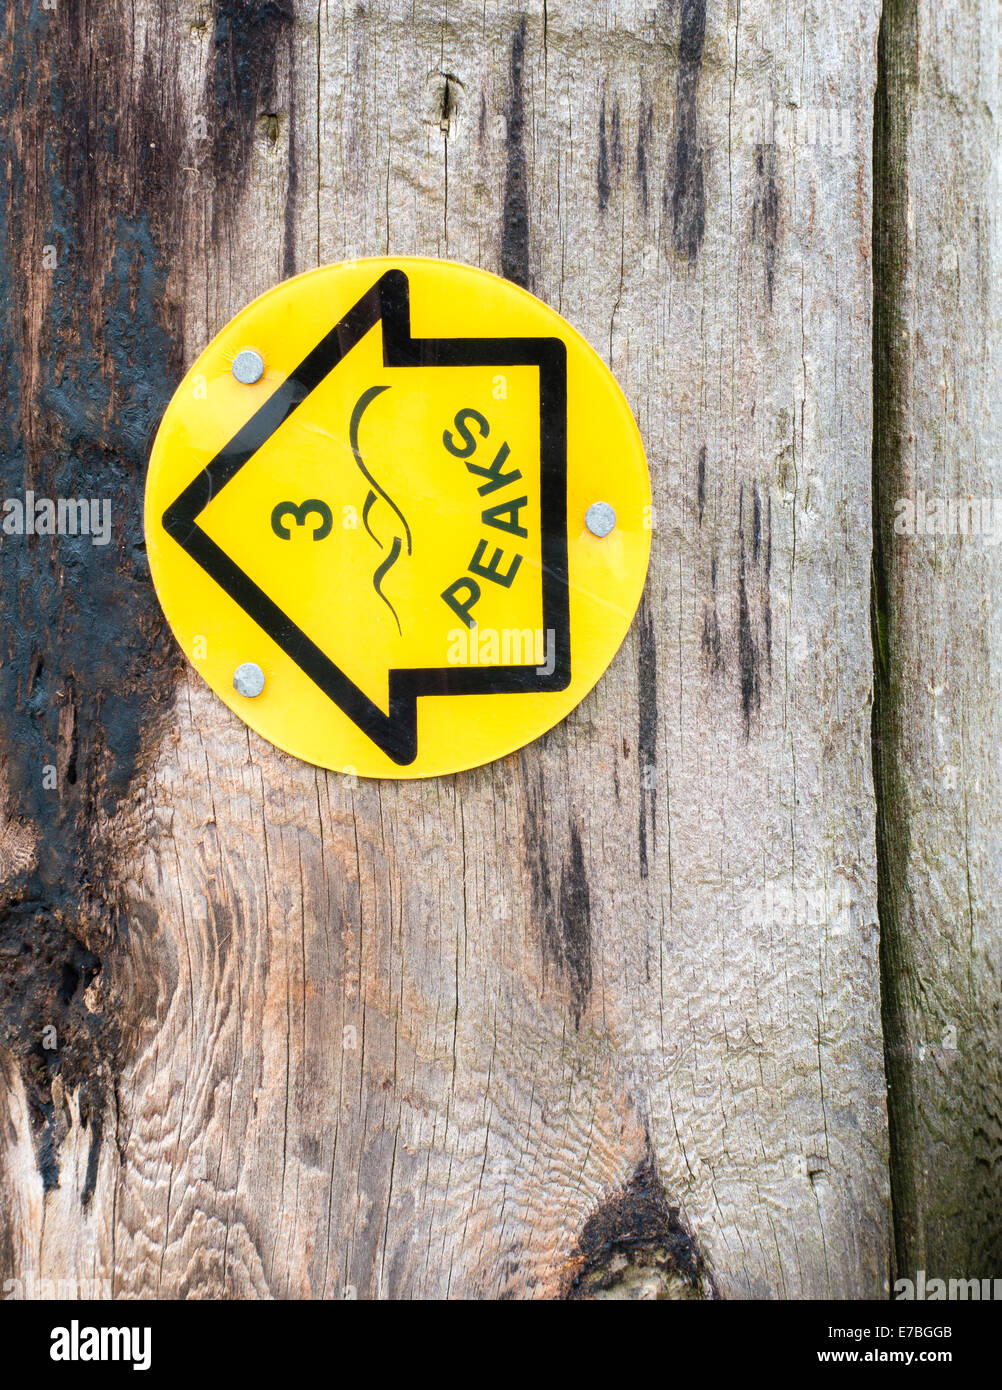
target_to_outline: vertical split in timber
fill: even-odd
[[[882,976],[897,1274],[904,1278],[997,1276],[1002,1259],[1002,922],[996,901],[1002,863],[998,750],[1002,733],[1002,491],[1000,373],[1002,366],[1002,234],[1000,230],[1000,18],[997,4],[887,0],[881,26],[874,152],[874,539],[873,630],[876,670],[873,742],[877,804]]]
[[[871,164],[877,6],[682,4],[483,4],[328,6],[217,0],[168,13],[150,0],[42,15],[25,3],[4,17],[3,54],[14,73],[7,199],[10,311],[2,369],[15,407],[4,441],[5,494],[112,495],[117,526],[105,557],[57,538],[2,538],[4,596],[20,595],[0,656],[7,777],[4,834],[1,1266],[23,1282],[96,1279],[117,1296],[868,1296],[885,1290],[889,1229],[869,714]],[[537,743],[487,768],[423,783],[365,783],[295,762],[252,735],[174,655],[148,585],[138,513],[149,433],[183,367],[241,306],[286,274],[346,257],[387,253],[447,256],[502,272],[551,303],[587,336],[620,380],[646,439],[655,497],[651,575],[638,620],[607,676],[568,720]],[[53,1060],[38,1037],[51,1010],[63,1050]],[[53,239],[70,252],[53,274],[36,255]],[[31,781],[51,762],[59,790]]]

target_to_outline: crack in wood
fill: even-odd
[[[501,266],[504,277],[527,289],[530,283],[529,256],[529,226],[527,168],[524,140],[524,74],[526,19],[524,14],[512,37],[510,55],[510,94],[507,112],[505,184],[501,232]]]

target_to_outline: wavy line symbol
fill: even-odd
[[[368,534],[381,550],[386,548],[373,531],[369,521],[370,512],[380,497],[386,503],[398,519],[403,530],[403,536],[395,534],[387,556],[376,569],[373,576],[373,587],[376,593],[389,609],[401,634],[402,630],[398,614],[390,601],[383,592],[381,585],[385,576],[398,559],[405,541],[407,554],[412,554],[412,537],[407,521],[399,507],[372,475],[367,466],[359,448],[358,433],[362,417],[368,407],[389,386],[379,385],[367,389],[359,398],[354,407],[350,418],[349,431],[350,444],[356,464],[369,486],[362,513],[363,524]]]

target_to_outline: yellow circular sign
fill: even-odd
[[[280,284],[240,312],[193,365],[168,406],[154,445],[146,487],[145,533],[156,592],[178,641],[215,693],[265,739],[308,762],[362,776],[410,778],[450,773],[484,763],[522,747],[561,720],[597,682],[619,648],[641,597],[650,550],[650,483],[640,435],[623,395],[599,357],[563,319],[529,293],[483,270],[437,260],[380,258],[324,267]]]

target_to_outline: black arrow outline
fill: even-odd
[[[417,697],[422,696],[547,692],[565,690],[571,678],[566,502],[566,347],[560,338],[485,338],[413,339],[410,330],[409,282],[403,269],[386,270],[164,512],[162,522],[164,529],[346,715],[395,763],[408,766],[417,756]],[[388,670],[389,714],[384,713],[200,527],[196,518],[276,430],[379,321],[383,323],[383,363],[387,367],[482,366],[535,366],[539,368],[543,631],[554,633],[554,671],[546,676],[536,666],[395,668]]]

